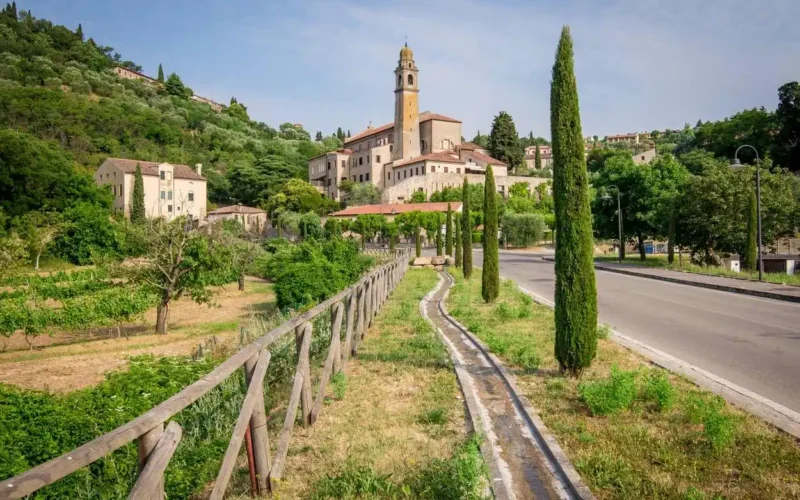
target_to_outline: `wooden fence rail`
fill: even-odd
[[[247,391],[211,494],[212,499],[223,498],[244,439],[248,445],[248,460],[253,480],[253,495],[269,493],[273,481],[282,477],[289,445],[299,406],[303,426],[313,425],[323,406],[325,390],[331,376],[344,368],[378,311],[408,269],[409,252],[406,248],[392,251],[371,249],[367,253],[389,260],[349,288],[268,332],[240,350],[199,380],[137,418],[65,454],[0,483],[0,499],[17,499],[25,497],[106,456],[136,439],[138,446],[140,475],[130,494],[129,499],[164,499],[164,472],[180,441],[183,430],[178,424],[170,419],[223,382],[240,368],[244,369]],[[263,382],[269,366],[271,345],[291,332],[295,334],[298,359],[283,427],[279,434],[275,454],[271,455],[268,434]],[[312,394],[309,355],[312,337],[312,320],[327,312],[331,315],[331,340],[316,396]],[[344,347],[340,337],[344,326]]]

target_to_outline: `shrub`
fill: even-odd
[[[601,324],[603,325],[598,325],[597,332],[597,337],[600,339],[608,339],[611,335],[611,330],[610,326],[606,324]]]
[[[534,372],[538,369],[541,362],[541,358],[536,352],[534,348],[530,346],[517,346],[511,350],[509,357],[513,363],[523,368],[527,372]]]
[[[736,423],[733,416],[724,413],[725,403],[724,399],[718,396],[714,396],[709,400],[699,395],[695,395],[688,400],[686,413],[692,423],[703,423],[703,436],[715,451],[720,451],[734,442],[736,427]]]
[[[443,425],[447,423],[448,417],[448,413],[446,408],[441,407],[437,407],[425,411],[419,416],[418,421],[420,424],[427,425]]]
[[[661,370],[652,370],[648,377],[644,393],[644,396],[647,401],[654,402],[659,410],[666,410],[672,407],[677,392],[670,382],[666,373]]]
[[[578,390],[580,397],[587,405],[593,415],[607,415],[628,408],[633,402],[636,396],[636,371],[623,371],[614,366],[612,366],[610,378],[584,382],[579,385]]]
[[[473,231],[472,234],[472,243],[474,244],[478,244],[482,243],[483,235],[483,231]]]
[[[535,243],[544,239],[544,234],[546,227],[543,215],[530,213],[522,214],[505,213],[501,220],[501,228],[504,239],[509,244],[516,247],[527,247]]]

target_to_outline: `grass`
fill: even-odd
[[[358,348],[358,356],[350,360],[342,382],[333,381],[328,402],[314,427],[296,430],[287,463],[287,474],[275,494],[277,498],[438,498],[482,498],[485,485],[485,469],[476,438],[467,434],[460,393],[447,353],[432,328],[419,313],[419,302],[437,283],[437,273],[428,269],[411,269],[384,306]]]
[[[690,263],[688,257],[684,257],[684,263],[679,265],[677,255],[674,264],[669,264],[666,255],[649,255],[643,262],[638,256],[626,256],[622,263],[645,267],[660,268],[690,273],[745,280],[758,281],[758,271],[749,271],[743,270],[738,273],[728,270],[720,266],[702,266]],[[783,285],[800,286],[800,274],[790,275],[779,273],[763,273],[763,278],[765,282]],[[617,257],[606,255],[602,256],[595,256],[595,260],[601,262],[618,262]]]
[[[452,314],[490,346],[508,346],[504,352],[495,351],[516,374],[519,386],[551,430],[593,492],[601,499],[657,498],[670,499],[754,498],[761,499],[800,498],[800,449],[796,440],[760,420],[726,404],[721,398],[702,390],[687,380],[651,365],[643,358],[608,339],[599,340],[597,358],[580,379],[561,376],[554,358],[554,321],[552,309],[533,303],[510,281],[503,281],[499,299],[493,304],[483,304],[480,292],[480,280],[466,281],[455,270],[456,283],[451,292],[448,306]],[[513,359],[510,346],[523,355],[537,356],[540,361],[537,370],[532,371]],[[498,313],[499,309],[518,310],[524,306],[529,309],[524,318]]]

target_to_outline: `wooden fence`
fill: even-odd
[[[164,472],[181,439],[182,429],[178,423],[169,419],[208,393],[242,367],[244,372],[247,391],[210,496],[214,500],[223,498],[242,446],[245,441],[251,476],[251,489],[254,496],[271,492],[273,480],[282,478],[288,450],[299,407],[303,426],[313,425],[322,409],[326,387],[332,374],[342,370],[380,308],[408,269],[409,252],[405,249],[392,252],[371,249],[368,253],[390,259],[346,290],[273,329],[239,351],[201,379],[139,417],[61,456],[5,481],[0,484],[0,499],[15,499],[22,498],[108,455],[123,446],[137,440],[140,474],[128,499],[164,499]],[[285,419],[279,434],[275,453],[271,454],[268,434],[263,381],[269,367],[270,355],[269,347],[293,331],[295,337],[298,359]],[[329,311],[331,319],[331,340],[316,396],[312,392],[309,352],[312,338],[312,320]],[[342,346],[342,328],[346,329]]]

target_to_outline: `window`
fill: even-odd
[[[173,194],[172,190],[169,190],[167,193],[167,200],[172,200],[173,196]]]
[[[165,200],[166,198],[166,192],[163,190],[161,190],[160,193],[160,199]]]
[[[122,196],[123,194],[123,184],[120,184],[119,187],[119,196]]]
[[[331,163],[329,160],[327,163],[327,170],[330,170],[331,168]]]
[[[376,155],[376,162],[379,163],[381,162],[381,158],[380,155]]]
[[[353,176],[353,182],[357,181],[356,180],[356,176],[354,174]]]
[[[194,195],[193,191],[189,191],[188,194],[188,200],[189,202],[193,202],[194,200]]]
[[[460,174],[460,168],[456,168],[456,173],[459,174]]]
[[[409,171],[409,176],[413,176],[414,174],[413,168],[410,168]]]
[[[367,164],[371,163],[370,162],[370,156],[367,156]]]
[[[160,170],[160,178],[161,180],[165,180],[166,178],[166,172],[162,170],[161,172]]]
[[[329,177],[327,180],[327,186],[330,187],[331,185],[331,180]]]
[[[400,75],[398,75],[398,81],[397,85],[400,86],[402,86],[402,76]]]
[[[359,157],[359,165],[363,165],[363,157]]]
[[[422,169],[422,175],[425,175],[425,167],[423,164]]]
[[[431,173],[434,173],[435,171],[435,167],[433,164],[431,167]]]
[[[113,185],[112,190],[113,188],[113,193],[116,198],[117,195],[117,189],[116,185]]]
[[[416,175],[419,175],[419,167],[418,167],[414,170],[416,170]]]
[[[359,177],[359,182],[363,182],[363,174],[360,174]]]
[[[390,144],[390,153],[393,152],[393,146],[394,145]]]
[[[390,180],[391,178],[391,172],[388,172],[387,175],[387,179]]]
[[[173,211],[173,209],[172,205],[168,205],[168,212],[172,213],[171,212]]]
[[[444,169],[444,173],[448,173],[449,167],[446,167],[445,165]]]
[[[341,163],[341,168],[345,170],[346,164],[345,160],[342,160]]]
[[[407,79],[408,83],[409,86],[413,86],[413,75],[409,74]]]
[[[369,181],[370,179],[370,173],[367,173],[365,177],[366,177],[366,181]]]
[[[643,154],[641,157],[642,162],[643,161],[645,161],[645,157]]]
[[[118,177],[116,176],[116,172],[114,172],[114,178]]]

